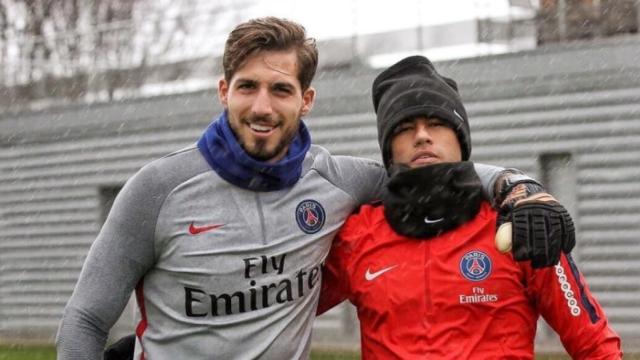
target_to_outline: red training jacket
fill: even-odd
[[[510,253],[502,254],[494,246],[496,212],[484,202],[477,216],[466,224],[428,240],[407,238],[394,232],[385,219],[382,206],[363,206],[358,213],[349,218],[335,240],[325,266],[318,312],[322,313],[346,299],[350,300],[357,308],[360,323],[362,359],[533,359],[537,318],[541,315],[559,335],[564,346],[573,359],[620,359],[622,355],[619,336],[611,329],[601,307],[592,295],[571,257],[563,255],[557,266],[533,270],[528,262],[516,262]]]

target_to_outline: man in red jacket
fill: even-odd
[[[454,81],[438,74],[427,58],[415,56],[403,60],[381,73],[373,82],[373,96],[384,163],[391,177],[388,194],[381,204],[364,206],[347,220],[337,237],[325,265],[319,313],[347,299],[357,307],[360,323],[363,359],[402,359],[533,359],[536,324],[540,314],[559,335],[566,350],[574,359],[618,359],[622,355],[619,336],[610,328],[604,312],[589,290],[570,254],[563,254],[555,267],[539,268],[528,262],[517,262],[511,252],[502,253],[496,249],[494,239],[498,215],[482,197],[480,182],[469,160],[471,145],[467,117]],[[529,213],[556,205],[547,194],[540,194],[537,199],[518,207],[531,206]],[[562,221],[559,215],[550,217],[550,221]],[[514,227],[518,231],[518,219],[513,219]]]

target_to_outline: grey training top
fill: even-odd
[[[136,359],[164,359],[306,359],[309,355],[311,331],[320,289],[321,265],[329,250],[332,239],[349,214],[359,205],[380,197],[386,177],[385,169],[376,161],[344,156],[332,156],[322,147],[312,145],[304,160],[301,178],[292,188],[269,192],[254,192],[237,187],[223,180],[209,166],[195,146],[175,153],[146,165],[122,189],[99,235],[91,247],[74,292],[65,309],[57,337],[58,359],[100,359],[108,334],[135,288],[142,322],[137,327]],[[502,169],[484,165],[475,165],[486,190],[491,196],[492,185]]]

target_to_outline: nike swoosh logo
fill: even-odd
[[[220,224],[208,225],[199,227],[195,226],[192,221],[189,227],[189,233],[193,235],[200,234],[200,233],[216,229],[221,227],[225,225],[224,224]]]
[[[425,217],[424,220],[425,223],[428,224],[432,224],[437,223],[443,220],[444,220],[444,218],[434,219],[436,220],[431,220],[427,217]]]
[[[464,121],[463,117],[454,109],[453,112],[460,120]]]
[[[397,267],[397,265],[393,265],[393,266],[388,267],[375,272],[371,273],[369,267],[367,270],[365,274],[365,278],[367,281],[371,281],[378,277],[379,276]]]

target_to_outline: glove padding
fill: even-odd
[[[133,360],[135,344],[135,335],[131,334],[120,339],[115,343],[108,347],[105,351],[103,355],[103,360]]]
[[[550,195],[546,193],[536,193],[518,201],[513,205],[509,205],[502,208],[498,221],[498,226],[505,222],[512,222],[512,250],[515,260],[520,261],[531,260],[532,268],[540,268],[555,265],[559,262],[561,251],[568,254],[575,245],[575,228],[571,217],[567,210]]]

